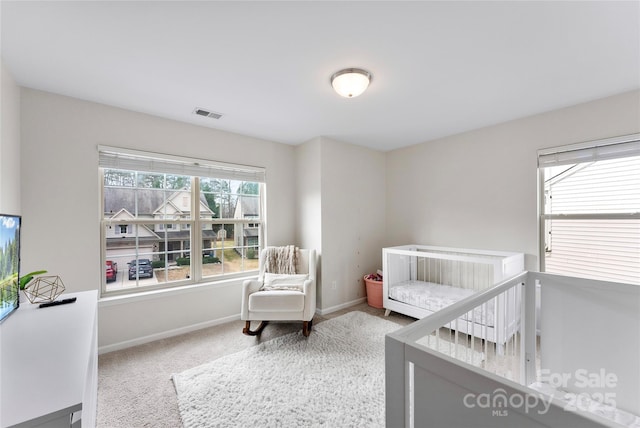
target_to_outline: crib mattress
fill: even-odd
[[[435,312],[474,294],[474,290],[421,281],[407,281],[391,285],[389,289],[389,297],[395,300],[417,307]]]
[[[433,312],[437,311],[472,295],[476,293],[475,290],[421,281],[412,280],[391,285],[389,288],[389,298],[413,306]],[[492,301],[484,308],[478,308],[474,309],[473,317],[474,322],[490,326],[493,326],[493,303]],[[467,314],[462,319],[468,319]]]

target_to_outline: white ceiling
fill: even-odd
[[[1,1],[1,59],[20,85],[287,144],[300,144],[320,135],[384,151],[640,88],[640,2],[483,2],[311,1],[259,2],[77,1],[15,2]],[[335,71],[348,67],[365,68],[374,75],[369,89],[357,99],[340,98],[332,89],[328,80]],[[196,106],[225,114],[219,121],[192,114]]]

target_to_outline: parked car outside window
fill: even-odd
[[[136,274],[138,278],[153,278],[153,270],[150,259],[141,259],[137,260],[133,260],[128,263],[129,267],[129,271],[128,275],[130,281],[137,277]]]
[[[115,274],[117,274],[118,270],[117,265],[117,263],[111,260],[106,260],[106,264],[111,267]]]
[[[108,262],[105,266],[106,272],[106,281],[108,282],[112,282],[116,280],[116,277],[117,273],[109,263]]]

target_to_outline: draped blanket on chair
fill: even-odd
[[[266,249],[265,260],[265,272],[283,274],[297,274],[296,269],[298,257],[298,248],[292,245],[286,245],[288,246],[274,247],[269,247]]]

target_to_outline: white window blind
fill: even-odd
[[[540,198],[540,270],[552,273],[610,281],[640,284],[640,134],[624,136],[538,151]]]
[[[99,166],[103,168],[163,173],[235,180],[253,182],[266,182],[266,168],[235,164],[177,156],[104,146],[98,146],[99,156]]]
[[[629,135],[602,140],[540,150],[538,152],[538,166],[541,168],[563,165],[597,161],[602,160],[628,157],[640,155],[640,134]]]

